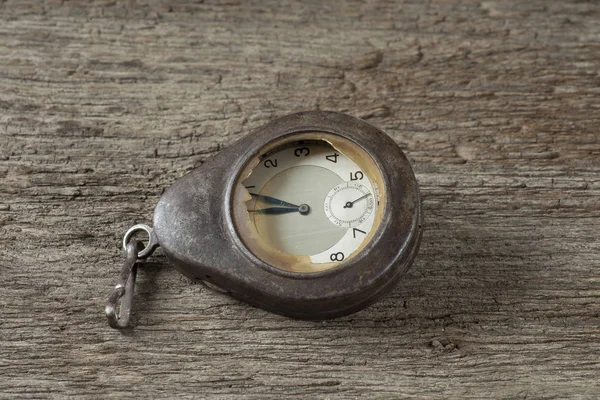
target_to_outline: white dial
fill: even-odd
[[[259,156],[260,161],[242,183],[252,198],[246,205],[250,218],[263,242],[287,254],[310,257],[310,262],[314,264],[341,262],[360,248],[372,229],[377,208],[379,192],[367,174],[350,158],[323,140],[304,140],[289,142]]]

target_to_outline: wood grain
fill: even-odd
[[[598,398],[600,387],[600,3],[580,1],[306,1],[0,1],[0,398],[282,398]],[[299,110],[332,109],[362,117],[386,130],[411,158],[423,193],[426,229],[418,261],[394,293],[369,309],[349,317],[320,323],[294,321],[258,310],[190,282],[168,266],[160,251],[139,271],[133,329],[122,333],[108,328],[102,310],[121,267],[120,238],[134,223],[149,222],[162,190],[209,157],[273,118]]]

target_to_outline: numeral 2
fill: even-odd
[[[270,159],[266,159],[268,160],[264,161],[264,166],[267,168],[273,167],[277,167],[277,161],[276,159],[272,160]]]

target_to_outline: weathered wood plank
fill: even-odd
[[[600,144],[599,122],[600,6],[597,2],[530,1],[360,2],[210,2],[30,1],[0,0],[0,397],[215,397],[278,398],[284,395],[309,398],[397,397],[512,398],[597,398],[600,384]],[[318,323],[293,321],[258,310],[189,282],[166,265],[160,253],[139,272],[133,330],[122,334],[107,328],[102,311],[120,267],[119,237],[133,223],[148,222],[162,190],[211,155],[277,116],[310,109],[334,109],[365,118],[389,132],[412,159],[425,201],[426,231],[418,261],[394,293],[367,310],[343,319]]]

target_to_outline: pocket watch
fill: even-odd
[[[110,326],[117,328],[126,327],[129,322],[138,261],[150,255],[157,246],[161,246],[168,261],[189,278],[203,282],[240,300],[272,312],[299,319],[325,319],[343,316],[363,309],[390,291],[411,265],[418,250],[422,232],[421,200],[416,179],[406,156],[387,134],[365,121],[337,112],[316,111],[296,113],[274,120],[222,151],[176,182],[164,192],[155,209],[152,229],[145,225],[136,225],[127,232],[123,240],[126,258],[120,281],[107,303],[106,312]],[[149,237],[146,244],[134,239],[135,233],[145,231]]]

